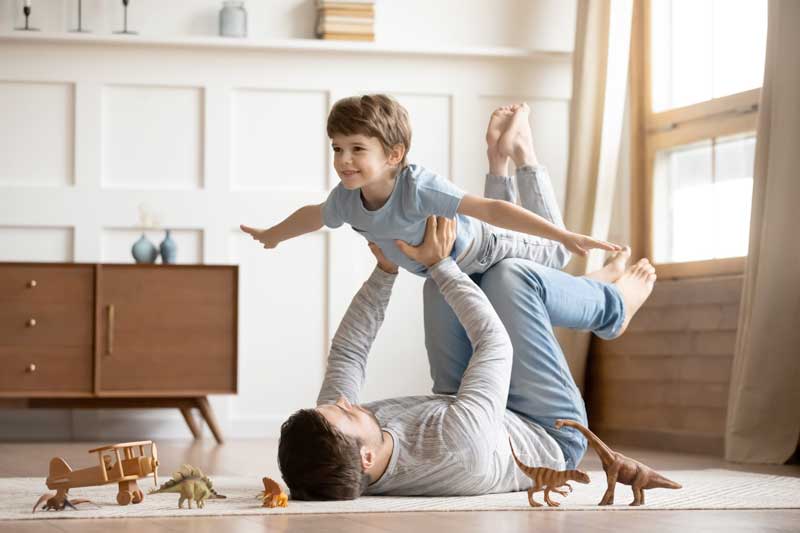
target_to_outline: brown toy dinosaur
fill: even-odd
[[[607,477],[608,488],[598,505],[613,505],[615,488],[617,482],[632,486],[634,499],[630,506],[638,506],[645,503],[644,490],[658,488],[681,489],[681,485],[668,479],[648,466],[611,449],[592,432],[587,428],[577,422],[570,420],[556,420],[555,428],[559,429],[565,426],[574,428],[581,432],[588,440],[589,444],[595,451],[599,457]]]
[[[549,468],[541,467],[531,467],[522,463],[516,455],[509,436],[509,442],[514,460],[523,473],[533,481],[533,486],[528,489],[528,500],[531,507],[539,507],[543,506],[533,499],[533,494],[544,489],[544,500],[548,506],[554,507],[558,507],[560,504],[551,500],[549,496],[550,491],[555,492],[563,496],[567,496],[567,494],[559,488],[565,485],[572,493],[572,488],[567,481],[576,481],[583,484],[587,484],[591,481],[585,472],[578,470],[557,471]]]

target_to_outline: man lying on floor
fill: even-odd
[[[507,259],[492,267],[479,279],[480,287],[457,267],[450,255],[455,236],[455,221],[430,217],[423,244],[403,249],[410,258],[427,266],[433,281],[425,290],[426,334],[435,395],[385,399],[358,406],[358,397],[364,382],[369,351],[383,320],[398,269],[373,247],[378,265],[352,301],[332,342],[326,374],[315,408],[297,411],[282,425],[278,456],[281,473],[294,500],[343,500],[365,495],[470,495],[527,490],[531,482],[514,464],[508,441],[510,435],[518,454],[530,464],[562,470],[575,468],[587,446],[579,434],[552,427],[556,418],[571,418],[586,424],[585,407],[554,335],[552,325],[590,330],[604,338],[618,337],[652,290],[655,269],[644,260],[629,268],[612,283],[576,277],[524,259]]]

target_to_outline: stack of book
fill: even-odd
[[[374,41],[374,0],[317,0],[318,18],[316,32],[319,38],[331,40],[343,40]]]

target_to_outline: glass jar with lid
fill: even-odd
[[[219,15],[219,30],[221,36],[230,37],[247,37],[247,14],[243,1],[237,0],[225,0]]]

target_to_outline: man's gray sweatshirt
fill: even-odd
[[[513,350],[507,332],[484,293],[457,266],[451,259],[447,258],[430,269],[430,274],[465,329],[473,346],[473,353],[456,395],[430,395],[387,399],[368,403],[363,406],[374,412],[383,429],[393,436],[394,444],[391,459],[383,475],[368,487],[366,494],[419,495],[470,495],[525,490],[532,482],[517,467],[512,458],[508,440],[510,435],[518,455],[529,465],[565,469],[563,453],[556,442],[536,423],[506,409],[512,365]],[[359,403],[359,395],[364,383],[369,351],[382,323],[396,276],[376,268],[352,301],[333,339],[324,381],[317,401],[317,405],[333,403],[342,395],[352,403]]]

